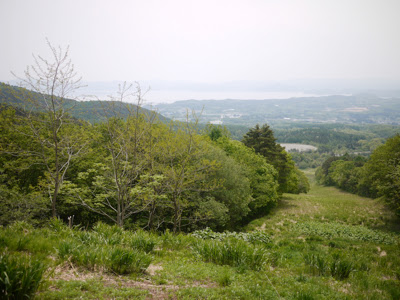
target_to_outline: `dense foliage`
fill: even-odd
[[[369,159],[364,158],[360,156],[353,156],[347,155],[339,157],[335,156],[328,158],[316,172],[316,177],[319,182],[326,185],[334,185],[344,190],[373,198],[382,197],[396,209],[400,213],[400,153],[400,135],[396,135],[388,139],[385,144],[378,147],[371,155]]]
[[[384,143],[386,139],[400,132],[400,126],[396,125],[380,124],[365,124],[361,125],[353,124],[296,122],[294,121],[282,122],[276,122],[272,121],[267,123],[269,124],[278,143],[290,143],[311,145],[317,147],[317,150],[303,150],[289,149],[288,151],[296,165],[299,169],[315,168],[319,167],[329,157],[335,155],[343,155],[347,153],[368,157],[376,148]],[[228,124],[224,126],[230,133],[231,139],[240,140],[249,131],[248,127],[244,125],[232,125]]]
[[[2,154],[0,161],[0,204],[1,208],[0,221],[5,225],[21,219],[43,224],[50,215],[50,203],[58,216],[67,221],[89,225],[100,220],[131,228],[164,229],[169,228],[174,231],[189,231],[207,226],[215,229],[234,228],[250,218],[267,213],[277,203],[280,192],[308,192],[307,179],[296,169],[288,154],[280,147],[277,156],[265,157],[243,143],[229,139],[224,133],[216,137],[209,134],[199,135],[195,123],[172,122],[168,124],[159,121],[156,114],[141,114],[139,109],[132,109],[127,105],[123,116],[129,115],[125,119],[119,114],[121,106],[117,109],[110,103],[103,107],[114,115],[102,123],[92,124],[76,120],[65,114],[57,138],[59,153],[56,158],[51,140],[45,139],[52,131],[40,130],[45,123],[47,115],[39,112],[28,115],[21,110],[19,114],[12,108],[3,108],[0,113],[0,143]],[[53,199],[56,167],[57,162],[63,179],[58,182],[57,202],[46,199]],[[285,159],[287,172],[279,175],[274,166],[280,167],[279,158]]]
[[[325,160],[334,155],[342,156],[346,153],[368,157],[375,149],[384,143],[386,139],[400,132],[400,127],[395,125],[375,124],[362,125],[348,124],[320,124],[298,123],[294,122],[290,124],[274,124],[274,133],[279,143],[296,143],[312,145],[318,148],[316,151],[301,151],[289,150],[293,160],[300,169],[312,168],[316,168],[322,165]]]
[[[276,142],[273,132],[267,124],[265,124],[260,128],[258,124],[253,128],[243,137],[243,143],[250,148],[254,149],[255,152],[266,158],[266,160],[274,166],[278,173],[279,193],[287,192],[292,193],[307,192],[309,188],[307,180],[296,168],[293,161],[288,153],[284,149],[283,147]]]

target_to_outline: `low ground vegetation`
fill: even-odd
[[[124,230],[119,227],[98,223],[91,229],[76,227],[70,228],[59,220],[52,221],[45,227],[35,228],[24,222],[18,222],[0,229],[1,275],[1,290],[7,293],[6,299],[14,299],[18,293],[34,294],[39,299],[63,299],[67,298],[106,299],[114,298],[161,299],[175,298],[180,299],[357,299],[398,299],[400,295],[400,269],[399,236],[395,216],[379,201],[348,194],[334,188],[313,185],[309,194],[291,195],[287,193],[270,215],[253,221],[241,232],[217,232],[207,229],[187,234],[175,234],[171,232],[157,233]]]

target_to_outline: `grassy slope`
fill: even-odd
[[[285,195],[277,208],[267,217],[255,220],[248,226],[247,230],[252,230],[265,223],[264,227],[271,229],[277,228],[275,222],[284,222],[303,221],[339,222],[351,225],[363,225],[372,229],[380,229],[386,231],[395,231],[400,229],[396,224],[397,220],[393,214],[381,201],[370,199],[347,193],[333,187],[326,187],[315,184],[313,175],[314,171],[312,168],[304,171],[309,179],[312,187],[308,194],[292,195],[289,194]],[[271,232],[277,236],[286,237],[282,234],[278,234]]]
[[[156,241],[157,246],[150,253],[152,260],[150,267],[143,273],[127,275],[120,275],[107,271],[100,267],[85,268],[70,260],[62,260],[54,249],[61,249],[60,243],[77,233],[64,229],[53,234],[44,234],[39,231],[24,231],[24,237],[13,236],[17,243],[3,237],[10,251],[21,250],[30,252],[41,259],[45,259],[52,270],[37,294],[39,299],[70,299],[82,297],[86,299],[126,299],[130,298],[145,299],[277,299],[281,298],[286,299],[400,299],[400,262],[399,239],[394,217],[379,201],[363,198],[345,193],[333,188],[322,187],[314,185],[308,195],[286,195],[271,215],[254,221],[248,225],[247,230],[263,230],[270,234],[273,242],[265,246],[268,256],[267,264],[259,271],[204,262],[201,256],[193,251],[193,247],[198,241],[192,236],[167,234],[147,237]],[[351,269],[348,278],[340,278],[340,270],[333,274],[331,268],[335,258],[338,266]],[[27,240],[26,244],[19,242]]]

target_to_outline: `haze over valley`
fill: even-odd
[[[217,0],[0,0],[0,25],[2,29],[0,58],[0,299],[277,299],[300,300],[335,299],[400,299],[400,0]]]

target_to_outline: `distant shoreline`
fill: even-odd
[[[330,94],[319,94],[299,92],[206,92],[174,91],[154,91],[150,90],[144,97],[145,105],[149,105],[168,104],[181,101],[192,100],[198,101],[207,100],[217,101],[224,100],[273,100],[308,97],[319,97],[330,96]],[[87,95],[85,100],[109,100],[109,96],[113,92],[84,90],[83,94]],[[352,94],[339,94],[345,96],[349,96]]]

